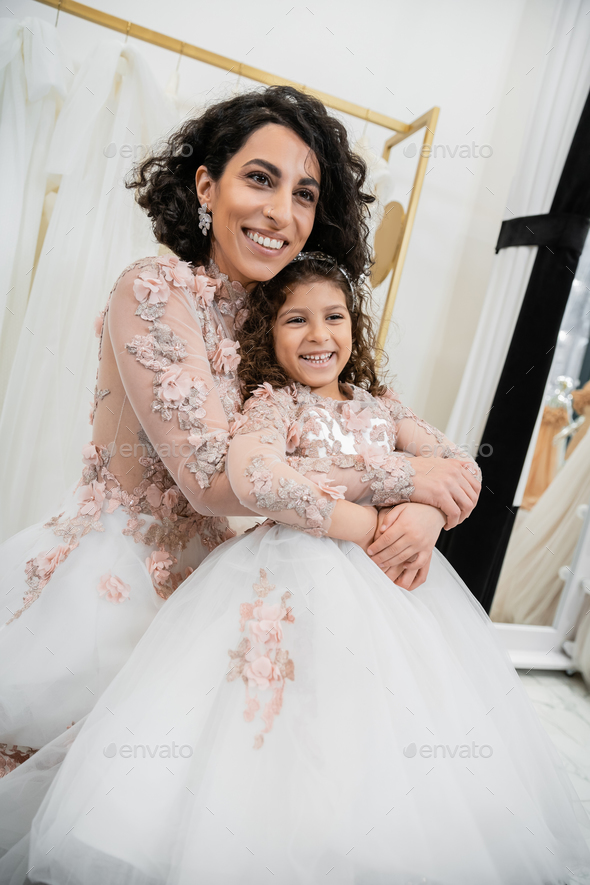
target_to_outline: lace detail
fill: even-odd
[[[232,665],[226,677],[229,683],[241,676],[246,686],[246,708],[243,715],[246,722],[252,722],[261,705],[257,693],[271,689],[272,694],[261,715],[264,726],[254,739],[253,749],[262,748],[265,734],[271,730],[274,719],[281,711],[286,678],[294,681],[294,664],[287,650],[281,647],[283,639],[283,622],[293,623],[295,619],[286,601],[293,595],[288,589],[281,597],[280,602],[272,603],[264,602],[265,598],[277,588],[269,583],[265,570],[260,568],[260,582],[252,584],[257,598],[254,603],[247,602],[240,605],[240,631],[244,632],[247,624],[249,635],[243,638],[236,649],[228,651]],[[250,691],[256,692],[251,696]]]
[[[166,600],[193,570],[189,568],[183,573],[171,570],[178,560],[173,554],[182,551],[197,533],[207,549],[212,550],[230,536],[228,521],[223,518],[202,516],[194,511],[160,460],[144,432],[140,431],[138,436],[147,454],[138,461],[144,468],[142,482],[130,493],[124,491],[117,479],[108,469],[110,454],[108,448],[90,443],[83,447],[84,470],[77,487],[79,508],[76,516],[63,519],[63,512],[46,522],[43,528],[49,528],[64,541],[26,562],[26,582],[31,590],[24,596],[23,605],[7,623],[11,623],[37,600],[58,566],[78,547],[81,539],[91,531],[104,531],[103,517],[121,507],[129,517],[122,534],[133,537],[134,541],[155,549],[146,561],[156,593]],[[97,590],[112,602],[123,602],[129,595],[128,585],[109,573],[102,577]],[[147,527],[141,514],[155,517]]]
[[[20,765],[36,753],[37,749],[25,746],[15,745],[11,745],[4,743],[0,743],[0,777],[4,777],[14,770]]]
[[[248,476],[254,487],[252,493],[256,498],[258,507],[271,512],[293,510],[305,521],[305,532],[317,537],[326,536],[329,526],[329,520],[335,505],[335,500],[330,500],[314,495],[309,485],[297,482],[291,478],[279,477],[277,493],[272,490],[274,473],[266,467],[263,456],[255,456],[245,470],[245,475]],[[296,524],[292,524],[292,528],[302,528]]]

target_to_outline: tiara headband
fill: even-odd
[[[336,266],[345,278],[349,286],[351,292],[353,309],[356,309],[357,300],[355,290],[350,276],[348,272],[343,266],[339,265],[334,257],[320,251],[313,251],[309,252],[301,252],[292,259],[290,263],[292,263],[306,259],[310,259],[321,262],[328,263],[332,266]]]

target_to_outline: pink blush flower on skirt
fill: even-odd
[[[157,584],[164,584],[170,575],[169,567],[174,563],[166,551],[157,550],[152,552],[151,556],[146,558],[145,562],[153,581]]]
[[[119,604],[130,598],[131,587],[118,577],[109,571],[101,577],[97,590],[100,596],[105,596],[108,601]]]

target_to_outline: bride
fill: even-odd
[[[141,164],[131,185],[152,221],[156,238],[173,253],[137,262],[121,274],[95,327],[100,340],[92,439],[82,450],[81,478],[45,524],[34,525],[6,541],[0,549],[3,567],[0,588],[9,614],[0,634],[0,750],[4,775],[87,714],[126,660],[163,604],[212,549],[229,536],[226,516],[253,515],[236,497],[223,467],[231,428],[235,427],[242,402],[236,375],[241,353],[235,338],[236,316],[245,317],[253,284],[272,278],[304,248],[327,249],[357,280],[369,262],[364,211],[372,198],[364,193],[365,164],[351,152],[344,127],[318,101],[291,88],[273,87],[213,105],[200,118],[187,121],[168,141]],[[447,516],[447,529],[466,517],[476,502],[480,483],[458,463],[399,454],[400,492],[391,502],[411,500],[440,508]],[[401,511],[393,535],[389,516],[383,516],[376,535],[375,560],[389,577],[409,589],[425,580],[428,559],[407,563],[397,543],[400,529],[420,537],[420,521]]]

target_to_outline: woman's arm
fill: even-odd
[[[137,417],[158,455],[193,508],[202,515],[250,515],[250,511],[241,505],[230,486],[225,470],[225,459],[229,438],[228,422],[212,374],[196,311],[191,271],[184,262],[179,262],[173,275],[154,259],[123,274],[112,294],[105,319],[105,332],[110,335],[118,368],[126,394]]]

